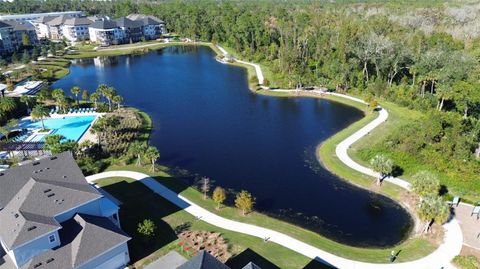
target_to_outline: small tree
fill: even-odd
[[[61,135],[58,135],[54,134],[55,135],[48,135],[45,139],[44,149],[51,152],[52,155],[58,154],[65,151],[70,151],[75,152],[76,148],[77,148],[77,144],[75,141],[71,140],[61,141],[65,139],[65,137]]]
[[[42,125],[42,129],[45,129],[44,123],[43,119],[50,116],[49,112],[43,105],[39,104],[32,109],[31,116],[33,120],[41,120]]]
[[[83,90],[82,94],[82,98],[84,101],[88,101],[90,97],[89,92],[87,90]]]
[[[214,189],[212,196],[212,198],[217,205],[216,209],[219,210],[221,205],[222,205],[226,198],[226,193],[224,189],[218,186]]]
[[[36,61],[39,56],[40,52],[39,54],[39,49],[36,47],[34,47],[32,51],[32,60],[35,61]]]
[[[18,63],[19,61],[19,60],[18,56],[16,52],[14,52],[11,57],[13,63]]]
[[[393,169],[393,161],[387,158],[386,156],[382,155],[375,155],[370,161],[370,163],[372,167],[375,172],[379,173],[379,175],[377,179],[377,185],[381,185],[384,178],[392,173]]]
[[[120,106],[123,101],[123,97],[119,95],[114,95],[116,96],[113,96],[112,100],[116,105],[117,103],[117,109],[120,109]]]
[[[244,190],[241,191],[241,192],[236,195],[235,204],[235,205],[238,209],[242,210],[242,215],[244,216],[253,209],[253,206],[255,202],[255,198],[248,192]]]
[[[136,156],[137,158],[136,166],[138,166],[142,165],[141,161],[141,157],[144,152],[146,151],[147,147],[147,145],[146,144],[139,141],[136,141],[131,144],[129,149],[131,154]]]
[[[146,240],[147,241],[153,237],[154,235],[155,237],[155,231],[157,227],[153,221],[149,219],[144,219],[142,222],[138,223],[137,230],[138,233],[143,236]]]
[[[433,174],[427,171],[421,171],[417,173],[412,177],[412,190],[420,196],[423,197],[429,195],[438,195],[438,193],[440,188],[440,184],[438,178]]]
[[[154,172],[155,172],[155,164],[156,160],[160,157],[160,154],[156,147],[150,146],[149,146],[145,152],[145,157],[150,160],[152,165],[151,167],[151,171]]]
[[[207,198],[207,193],[209,192],[210,188],[210,179],[207,177],[202,177],[202,179],[200,181],[200,186],[201,190],[203,193],[203,199],[206,200]]]
[[[26,64],[30,62],[30,57],[29,52],[25,49],[22,56],[22,63]]]
[[[268,79],[264,78],[263,83],[264,86],[269,87],[270,85],[270,81]]]
[[[90,94],[90,100],[95,103],[94,104],[95,109],[97,109],[97,101],[98,101],[100,97],[98,93],[97,92],[93,92],[95,93]]]
[[[79,102],[78,95],[80,94],[81,90],[79,87],[76,86],[71,88],[71,93],[75,95],[75,98],[78,106]]]
[[[31,45],[31,41],[29,35],[24,32],[23,34],[22,32],[22,45],[25,47],[30,47]]]
[[[450,213],[450,209],[446,203],[444,202],[442,198],[436,195],[428,195],[423,198],[420,203],[417,210],[420,219],[426,222],[425,225],[424,232],[428,232],[433,222],[437,222],[437,223],[441,224],[448,220]]]

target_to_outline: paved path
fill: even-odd
[[[444,225],[447,231],[445,238],[445,242],[433,253],[421,259],[412,262],[388,264],[374,264],[355,261],[343,258],[332,254],[300,241],[287,235],[268,229],[253,225],[227,219],[219,216],[193,203],[189,200],[181,195],[177,194],[146,174],[130,171],[111,171],[94,175],[87,177],[87,181],[91,183],[99,179],[114,177],[124,177],[134,179],[142,183],[154,192],[160,195],[178,206],[197,218],[208,223],[221,228],[261,238],[269,238],[269,240],[310,258],[329,264],[342,269],[388,269],[413,268],[426,269],[453,268],[450,263],[453,253],[458,253],[450,247],[458,243],[456,236],[461,235],[460,227],[454,220]],[[388,255],[388,250],[386,250],[386,255]],[[461,240],[459,248],[461,249]]]
[[[234,59],[236,62],[247,65],[253,66],[255,69],[256,75],[258,79],[260,85],[263,85],[264,81],[264,77],[263,73],[259,64],[257,64],[240,60],[236,59]],[[225,49],[218,45],[217,44],[217,48],[224,54],[224,56],[228,55],[228,53]]]

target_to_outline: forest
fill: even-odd
[[[319,1],[262,1],[258,2],[226,1],[115,1],[111,2],[91,1],[48,0],[40,2],[33,0],[17,0],[13,3],[0,4],[0,13],[17,13],[74,10],[83,10],[90,14],[100,14],[118,17],[133,13],[141,13],[154,15],[166,21],[168,30],[190,39],[218,43],[235,51],[239,57],[259,63],[266,69],[272,87],[324,86],[332,90],[390,102],[422,112],[424,116],[405,126],[401,126],[380,145],[376,146],[377,150],[393,152],[403,157],[407,156],[419,163],[434,168],[448,179],[448,187],[461,194],[469,194],[480,191],[480,183],[475,182],[480,170],[480,120],[480,37],[480,4],[465,2],[411,1],[395,1],[385,4],[373,1],[361,4],[354,1],[341,1],[334,3]]]

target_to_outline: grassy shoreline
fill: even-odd
[[[259,213],[253,213],[246,217],[241,217],[234,208],[225,208],[220,212],[215,211],[213,202],[209,200],[203,200],[200,193],[193,188],[182,186],[181,194],[205,208],[222,216],[232,219],[254,224],[279,231],[334,254],[347,258],[367,262],[380,263],[384,263],[388,262],[388,255],[391,249],[371,249],[350,247],[330,240],[320,235],[302,228],[267,216]],[[321,160],[323,165],[336,174],[346,179],[357,178],[362,180],[353,181],[353,183],[368,188],[368,182],[372,182],[371,178],[343,169],[338,169],[335,165],[335,161],[334,156],[327,154],[329,149],[326,145],[333,145],[336,141],[330,139],[342,137],[338,135],[343,133],[346,137],[350,131],[354,131],[356,127],[360,128],[371,118],[366,117],[350,126],[346,129],[337,134],[318,147],[317,153]],[[402,249],[402,255],[397,258],[399,262],[414,260],[425,256],[433,251],[436,247],[425,240],[420,238],[411,238],[394,247],[397,249]],[[94,52],[87,52],[75,55],[75,58],[80,58],[102,56],[108,56],[128,54],[134,52],[135,48],[129,47],[128,49],[124,49]],[[147,49],[158,49],[163,47],[179,45],[201,45],[211,47],[217,54],[221,54],[217,47],[211,43],[199,42],[193,43],[173,42],[171,43],[161,43],[153,45]],[[255,93],[266,95],[281,97],[295,97],[291,94],[267,91],[263,90],[256,91],[250,83],[250,90]],[[382,188],[383,193],[398,200],[400,191],[393,186],[389,186],[386,183]],[[168,174],[168,180],[165,180],[166,176],[163,174],[161,182],[175,190],[179,188],[178,184],[181,180],[176,181]],[[362,110],[361,105],[354,102],[337,97],[330,96],[325,98],[327,99],[353,106]],[[255,75],[255,71],[253,67],[236,63],[234,65],[240,66],[246,68],[248,72],[249,78]],[[138,170],[135,167],[113,166],[108,169],[127,169]],[[275,255],[271,256],[265,254],[266,258],[273,260],[279,258]],[[299,254],[293,252],[292,257],[299,256],[306,258]],[[321,153],[323,148],[326,153]]]

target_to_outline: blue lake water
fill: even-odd
[[[208,176],[218,185],[236,190],[248,190],[257,198],[256,209],[307,228],[337,241],[350,245],[380,247],[393,245],[403,240],[411,231],[412,221],[408,213],[392,200],[348,184],[325,170],[315,158],[315,149],[318,144],[362,117],[362,113],[356,109],[331,101],[309,98],[281,98],[256,95],[249,91],[246,71],[242,68],[220,64],[215,61],[213,52],[207,47],[172,47],[139,56],[124,56],[81,60],[72,65],[70,75],[56,82],[53,87],[68,90],[75,85],[93,92],[99,84],[104,83],[115,87],[124,98],[126,105],[134,106],[150,114],[155,125],[150,142],[160,150],[162,163],[181,168],[202,176]]]

